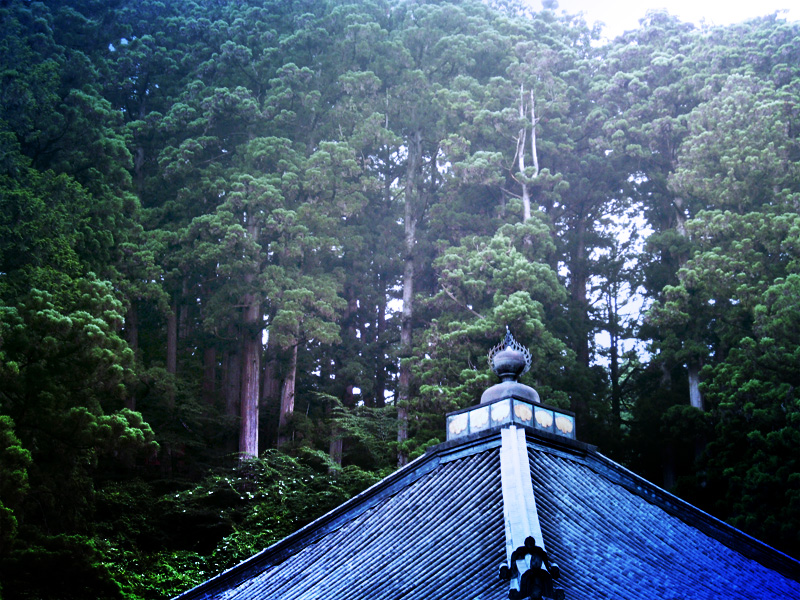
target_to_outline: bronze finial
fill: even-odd
[[[532,359],[530,351],[515,340],[507,326],[504,340],[499,344],[490,350],[488,357],[489,363],[493,371],[500,377],[502,381],[517,381],[521,375],[527,372],[531,368]]]

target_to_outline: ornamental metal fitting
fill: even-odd
[[[560,578],[560,570],[557,564],[552,562],[545,550],[537,546],[534,538],[529,536],[525,540],[524,545],[517,548],[512,552],[510,565],[501,564],[499,574],[501,580],[510,581],[510,588],[508,596],[509,600],[541,600],[548,599],[565,600],[565,591],[555,585],[554,581]]]
[[[489,351],[488,358],[489,363],[492,369],[503,381],[512,380],[516,381],[519,377],[530,369],[532,362],[532,357],[530,351],[515,340],[507,326],[504,340]]]

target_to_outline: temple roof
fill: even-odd
[[[665,492],[598,453],[594,447],[532,428],[507,424],[444,443],[331,512],[237,566],[181,595],[179,599],[374,599],[508,599],[510,582],[499,577],[499,566],[508,564],[509,498],[500,456],[512,436],[502,434],[503,428],[518,431],[529,472],[521,473],[526,485],[529,477],[535,504],[526,508],[541,527],[544,549],[561,571],[557,583],[568,600],[604,598],[648,599],[659,598],[708,599],[800,598],[800,563]]]

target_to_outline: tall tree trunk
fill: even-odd
[[[265,364],[262,385],[262,399],[266,401],[278,399],[281,391],[281,384],[278,372],[278,358],[275,349],[275,343],[268,338],[265,354]]]
[[[258,457],[259,382],[261,345],[258,337],[261,333],[255,333],[250,330],[255,323],[252,313],[258,313],[257,302],[254,306],[248,307],[247,311],[249,314],[246,320],[247,328],[242,345],[241,390],[239,452],[242,460]]]
[[[575,248],[571,268],[571,294],[577,315],[577,330],[574,342],[574,348],[578,362],[588,368],[590,362],[588,317],[589,304],[587,297],[587,272],[586,263],[585,232],[586,224],[584,218],[580,216],[575,227]]]
[[[138,146],[135,150],[134,155],[134,181],[139,199],[141,200],[144,192],[144,174],[145,152],[144,148],[142,146]]]
[[[347,285],[343,293],[347,299],[347,305],[341,319],[343,331],[343,337],[352,340],[359,340],[359,331],[357,327],[358,307],[358,300],[353,286]],[[331,437],[329,447],[329,454],[333,463],[342,465],[343,443],[343,437],[334,417],[331,424]],[[338,387],[343,384],[341,391],[341,401],[345,410],[350,410],[355,406],[354,385],[351,381],[344,380],[340,377]],[[337,356],[336,361],[336,373],[343,373],[341,361]],[[366,341],[366,336],[364,331],[360,337],[362,342]]]
[[[332,463],[342,466],[342,460],[344,444],[344,439],[342,430],[338,427],[334,418],[332,425],[331,438],[329,448],[329,453]],[[348,383],[345,387],[342,399],[343,406],[347,409],[353,407],[355,403],[354,386]]]
[[[261,434],[266,437],[262,442],[263,446],[274,446],[277,442],[279,413],[280,407],[281,385],[279,359],[274,338],[270,335],[267,340],[264,356],[265,357],[262,378],[261,402],[265,409],[263,416],[267,419],[261,426]]]
[[[225,414],[233,420],[239,418],[241,375],[241,365],[239,351],[239,343],[230,345],[233,346],[225,351],[223,357],[223,387],[225,402]],[[235,432],[231,432],[231,434],[226,440],[226,448],[229,453],[235,453],[238,449],[238,436]],[[235,340],[236,328],[232,324],[228,330],[229,336]]]
[[[702,396],[699,387],[699,375],[701,367],[698,360],[698,363],[693,361],[688,363],[688,377],[689,385],[690,405],[701,410],[704,410],[704,405]]]
[[[224,368],[223,378],[224,382],[225,414],[232,417],[239,417],[239,410],[241,379],[241,364],[239,352],[240,348],[238,343],[233,343],[229,349],[225,351],[223,360]],[[233,340],[238,340],[237,329],[233,324],[228,327],[228,337]]]
[[[612,415],[616,429],[619,430],[622,422],[621,417],[621,392],[619,378],[618,326],[618,320],[617,299],[615,294],[609,293],[608,297],[609,317],[608,327],[610,336],[610,372],[612,387]]]
[[[376,268],[377,287],[380,294],[377,304],[377,312],[375,338],[376,344],[375,367],[374,406],[384,408],[386,401],[387,367],[385,338],[386,324],[386,312],[388,299],[387,278],[384,274],[387,270],[380,264]],[[392,182],[394,178],[392,172],[384,173],[383,208],[387,213],[391,213],[394,193]],[[384,160],[384,164],[390,164],[388,148]],[[388,117],[385,125],[388,129]]]
[[[676,229],[679,235],[684,238],[688,237],[688,234],[686,226],[686,214],[684,210],[684,199],[677,197],[672,201],[675,209],[676,223]],[[685,263],[685,259],[683,258],[679,261],[681,266]]]
[[[290,358],[287,373],[283,383],[281,394],[279,425],[278,448],[291,440],[291,436],[287,434],[286,428],[288,427],[289,421],[294,411],[295,397],[295,389],[298,349],[299,343],[296,341],[290,349]]]
[[[520,129],[517,141],[517,151],[518,167],[520,175],[521,195],[523,206],[523,223],[531,218],[530,194],[525,173],[525,153],[526,137],[527,131],[524,126]],[[524,91],[521,87],[521,92],[519,112],[520,119],[525,119],[524,96]]]
[[[669,369],[664,361],[659,361],[659,369],[661,374],[659,380],[659,385],[663,388],[667,390],[672,389],[672,376]]]
[[[385,406],[385,393],[387,377],[385,359],[385,353],[383,343],[383,337],[386,327],[386,320],[385,316],[386,310],[386,290],[382,289],[381,299],[378,303],[378,310],[376,322],[375,340],[376,346],[374,388],[374,406],[381,408]]]
[[[202,397],[205,404],[210,406],[214,404],[214,398],[216,387],[216,349],[213,345],[204,349],[203,362],[203,373]]]
[[[189,307],[186,301],[189,295],[188,288],[188,283],[187,279],[184,279],[182,285],[181,301],[178,304],[178,324],[177,328],[178,332],[178,339],[186,339],[191,332],[191,325],[189,322]]]
[[[397,434],[398,449],[397,462],[399,467],[408,463],[408,457],[404,445],[408,438],[408,409],[410,401],[410,388],[411,378],[410,367],[405,359],[411,357],[412,349],[413,299],[414,289],[416,229],[415,201],[420,192],[418,182],[422,151],[421,142],[421,131],[417,130],[410,141],[408,151],[408,163],[405,188],[404,239],[403,306],[401,316],[400,359],[397,404],[398,429]]]
[[[167,356],[166,367],[168,373],[175,375],[177,371],[177,322],[178,296],[176,293],[167,319]],[[173,469],[173,450],[171,444],[168,442],[163,445],[162,471],[167,478],[171,477]],[[174,388],[169,393],[168,400],[171,410],[174,403]]]
[[[343,443],[342,430],[334,423],[331,430],[331,438],[329,448],[329,454],[332,465],[342,466],[343,447]],[[329,468],[329,472],[335,472],[335,467]]]
[[[242,334],[242,362],[241,367],[242,375],[241,386],[239,451],[241,460],[257,457],[259,449],[258,440],[260,388],[259,384],[261,349],[261,342],[263,331],[261,304],[253,292],[249,290],[244,297],[244,324]],[[248,222],[246,227],[247,235],[252,239],[258,239],[258,228],[254,223]],[[244,279],[248,288],[252,286],[255,279],[254,273],[248,273]]]
[[[166,366],[167,372],[174,375],[177,371],[177,328],[178,297],[176,293],[170,311],[167,317],[167,347]]]
[[[704,411],[704,404],[701,392],[699,386],[699,374],[701,365],[699,357],[687,360],[687,367],[689,387],[689,395],[690,405]],[[688,238],[688,232],[686,226],[687,217],[684,208],[684,200],[677,196],[673,201],[676,217],[676,230],[683,238]],[[687,257],[680,257],[680,267],[686,263]]]
[[[526,167],[525,158],[527,135],[527,128],[523,125],[518,134],[516,152],[520,176],[521,194],[523,205],[523,222],[529,221],[532,213],[530,188],[528,178],[525,172]],[[533,167],[534,169],[532,178],[538,177],[539,171],[536,131],[535,98],[532,89],[530,92],[530,110],[532,127],[531,130],[531,147]],[[524,86],[520,86],[520,95],[519,116],[521,120],[525,119],[527,112],[525,104],[525,99]]]

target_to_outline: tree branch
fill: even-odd
[[[481,319],[485,318],[484,316],[478,313],[464,303],[458,300],[455,296],[448,288],[441,284],[442,290],[456,303],[470,312],[474,315]]]

